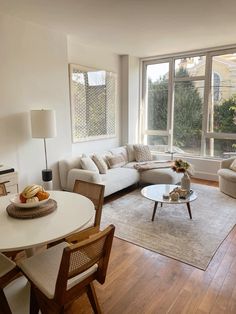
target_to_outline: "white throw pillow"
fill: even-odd
[[[236,172],[236,159],[235,159],[230,166],[230,169]]]
[[[90,157],[82,157],[80,161],[82,169],[96,172],[98,173],[99,171],[96,165]]]
[[[150,161],[152,160],[152,157],[151,152],[148,145],[138,144],[137,145],[133,145],[134,151],[135,159],[137,162]]]
[[[108,167],[102,156],[96,155],[96,154],[92,156],[92,159],[96,165],[99,171],[99,173],[104,174],[106,174]]]

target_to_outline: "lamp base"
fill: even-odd
[[[43,184],[43,188],[46,190],[51,190],[53,189],[52,178],[52,170],[50,169],[45,169],[43,170],[42,171],[42,176]]]

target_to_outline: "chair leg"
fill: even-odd
[[[37,299],[34,292],[32,287],[31,286],[30,293],[30,314],[38,314],[39,310],[39,308],[38,304]]]
[[[102,313],[100,308],[96,294],[95,289],[92,282],[88,286],[87,294],[90,302],[95,314],[100,314]]]
[[[0,290],[0,314],[12,314],[12,312],[11,311],[5,295],[2,288]]]

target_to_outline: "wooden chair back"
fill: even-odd
[[[107,270],[114,234],[115,227],[111,225],[104,230],[98,233],[93,235],[88,239],[84,240],[79,243],[69,246],[64,249],[60,266],[57,279],[54,298],[57,302],[61,303],[62,299],[66,302],[70,301],[75,295],[77,298],[81,291],[84,292],[84,288],[94,280],[96,280],[100,283],[103,284],[105,281]],[[97,270],[88,277],[70,289],[68,291],[67,288],[68,280],[82,273],[91,267],[96,264],[98,265]]]
[[[12,314],[11,310],[9,306],[8,302],[3,289],[13,280],[19,275],[19,269],[15,264],[15,267],[11,265],[13,262],[9,260],[6,256],[1,253],[0,254],[0,268],[2,267],[3,269],[0,278],[0,314]],[[9,264],[13,267],[8,271],[4,271],[4,267],[6,270],[6,265],[8,262],[9,261]]]
[[[8,194],[7,193],[6,187],[4,183],[0,183],[0,196],[4,196]]]
[[[90,199],[93,203],[95,207],[96,213],[95,217],[94,226],[100,226],[101,217],[102,213],[102,209],[104,198],[104,194],[105,186],[101,184],[98,184],[84,181],[80,180],[76,180],[74,186],[73,192],[80,194]]]

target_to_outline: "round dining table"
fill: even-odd
[[[51,213],[45,216],[31,219],[23,219],[13,218],[8,215],[6,208],[10,203],[10,199],[14,196],[10,195],[0,197],[0,251],[4,252],[25,249],[29,252],[36,247],[61,239],[77,231],[78,231],[90,221],[94,215],[94,205],[91,200],[79,194],[62,191],[50,191],[50,198],[55,200],[57,203],[57,209]]]

